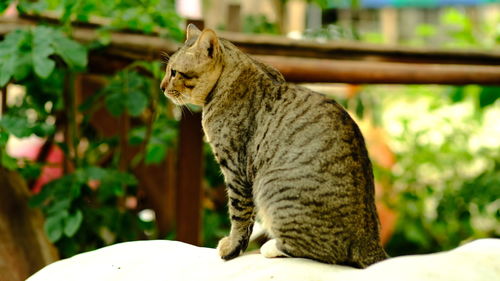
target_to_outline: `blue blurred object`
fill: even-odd
[[[391,6],[392,7],[430,7],[451,6],[460,5],[469,6],[485,4],[490,3],[500,3],[500,0],[361,0],[361,6],[364,8],[379,8]],[[351,1],[347,0],[328,0],[329,7],[340,7],[345,8],[349,7]]]

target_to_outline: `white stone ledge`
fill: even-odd
[[[265,259],[261,254],[247,254],[226,262],[221,260],[214,249],[198,247],[179,242],[162,240],[128,242],[107,247],[53,263],[27,279],[27,281],[133,281],[156,281],[211,280],[215,281],[234,280],[284,280],[288,281],[325,280],[358,281],[364,280],[379,281],[445,280],[450,281],[489,281],[500,280],[500,239],[480,239],[465,245],[451,251],[425,255],[416,255],[392,258],[361,270],[343,266],[322,264],[311,260],[292,258]]]

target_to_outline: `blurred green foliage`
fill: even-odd
[[[162,65],[157,62],[135,62],[109,78],[109,82],[105,88],[83,101],[79,108],[72,107],[70,100],[76,98],[72,86],[76,75],[87,70],[89,48],[98,48],[109,42],[109,30],[125,29],[148,33],[155,32],[178,39],[182,38],[183,34],[179,27],[180,19],[174,12],[174,1],[166,0],[134,1],[52,0],[26,1],[20,0],[17,7],[20,13],[35,14],[50,11],[60,15],[62,24],[57,26],[41,25],[9,32],[0,43],[0,88],[11,82],[25,87],[26,93],[1,116],[0,123],[0,166],[19,171],[28,180],[36,180],[44,167],[50,167],[51,163],[42,163],[22,158],[12,158],[6,151],[7,142],[11,137],[26,138],[34,135],[42,137],[58,146],[64,152],[72,168],[62,177],[48,183],[30,201],[31,206],[41,208],[46,218],[44,228],[50,240],[55,243],[63,258],[117,242],[146,238],[155,233],[154,222],[141,220],[139,205],[127,203],[137,199],[138,183],[131,169],[141,163],[150,164],[162,162],[166,155],[166,150],[174,146],[177,135],[177,121],[172,118],[158,87],[162,74]],[[139,152],[126,166],[120,165],[122,144],[117,136],[107,138],[99,135],[91,123],[92,115],[103,108],[116,117],[126,114],[132,117],[134,126],[125,139],[131,147],[137,147]],[[71,39],[72,20],[85,21],[97,16],[106,16],[111,25],[101,29],[97,44],[83,45]],[[61,131],[62,122],[74,131],[73,139],[58,143],[56,134]],[[8,2],[1,2],[0,14],[6,9]]]
[[[51,75],[55,68],[58,61],[54,58],[60,59],[69,69],[75,70],[82,69],[87,65],[87,51],[83,46],[67,37],[59,30],[54,28],[43,26],[38,26],[31,29],[21,30],[16,30],[6,35],[4,40],[0,44],[0,87],[4,86],[12,79],[19,81],[24,79],[33,72],[39,78],[46,79]]]
[[[497,26],[500,20],[500,16],[490,21],[483,20],[475,23],[462,11],[455,8],[447,8],[440,15],[438,25],[426,24],[420,24],[415,27],[415,36],[408,42],[402,42],[407,44],[421,46],[434,42],[441,42],[442,47],[457,48],[490,48],[494,47],[500,43],[500,30]]]
[[[31,207],[40,207],[46,216],[44,228],[50,241],[55,242],[63,256],[70,256],[80,252],[104,246],[111,243],[136,239],[144,236],[141,231],[144,231],[138,217],[128,210],[114,207],[119,205],[118,201],[129,193],[135,193],[129,188],[134,188],[138,183],[133,175],[110,168],[103,168],[95,166],[87,166],[45,185],[41,192],[31,198],[30,203]]]
[[[269,21],[265,15],[249,15],[244,18],[243,23],[243,28],[242,28],[244,33],[265,34],[279,34],[279,30],[278,25]]]
[[[388,252],[393,255],[434,252],[453,248],[468,240],[486,237],[500,237],[500,144],[497,140],[500,136],[500,132],[494,129],[496,120],[500,115],[500,88],[471,86],[464,87],[436,86],[408,86],[388,91],[389,87],[371,86],[364,90],[363,94],[378,98],[377,104],[364,104],[376,114],[380,114],[381,126],[385,128],[390,138],[389,144],[396,155],[396,164],[389,170],[376,166],[376,178],[380,181],[389,182],[390,189],[386,191],[386,203],[393,208],[399,218],[392,238],[387,246]],[[496,98],[480,103],[482,92],[496,91]],[[458,99],[456,92],[460,92]]]
[[[451,249],[469,240],[486,237],[500,237],[500,144],[498,131],[491,125],[495,118],[490,116],[500,116],[500,87],[486,86],[444,87],[438,88],[426,86],[409,86],[400,94],[411,100],[413,104],[426,103],[417,114],[411,114],[412,110],[408,110],[407,116],[399,120],[402,130],[392,137],[397,152],[397,166],[389,174],[397,195],[394,207],[399,217],[394,235],[387,247],[389,252],[395,255],[415,253],[425,253]],[[490,48],[498,38],[497,22],[483,22],[481,26],[473,26],[471,19],[457,9],[450,8],[445,10],[440,19],[441,30],[445,33],[438,34],[438,27],[427,24],[416,26],[417,38],[412,41],[421,44],[435,36],[447,36],[444,47]],[[426,124],[416,125],[419,119],[424,119],[431,115]]]
[[[182,21],[175,11],[175,0],[41,0],[37,1],[21,0],[16,8],[22,13],[27,13],[38,14],[44,12],[51,11],[59,14],[62,22],[67,28],[73,19],[82,22],[86,22],[93,18],[106,19],[107,26],[102,28],[106,30],[126,29],[145,33],[160,32],[160,34],[166,36],[179,40],[183,39],[183,33],[178,24]],[[0,8],[0,13],[5,9]]]

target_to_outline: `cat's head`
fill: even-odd
[[[191,23],[187,28],[186,33],[186,40],[184,44],[176,53],[171,56],[166,68],[166,73],[162,81],[160,86],[165,95],[175,103],[180,105],[188,103],[198,105],[204,105],[205,99],[215,85],[222,71],[222,47],[214,31],[207,29],[201,31]]]

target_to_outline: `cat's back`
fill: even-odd
[[[346,111],[337,102],[322,95],[300,86],[285,83],[271,89],[269,94],[270,106],[260,117],[255,142],[261,152],[266,152],[264,156],[271,160],[267,164],[282,165],[307,165],[323,163],[323,167],[315,167],[325,170],[335,168],[329,164],[337,162],[355,169],[360,165],[369,165],[367,154],[363,138],[358,127]]]

